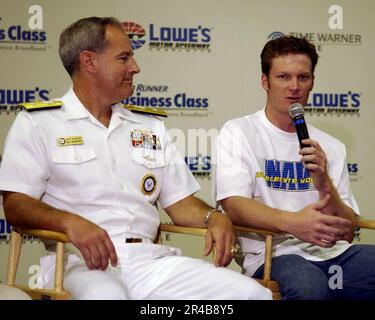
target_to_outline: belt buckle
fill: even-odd
[[[126,238],[126,243],[141,243],[142,241],[142,239],[140,238]]]

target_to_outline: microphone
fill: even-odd
[[[294,103],[289,106],[289,114],[293,121],[297,134],[300,145],[300,148],[309,147],[309,145],[303,144],[301,141],[309,138],[309,136],[306,124],[304,117],[304,109],[302,105],[298,103]]]

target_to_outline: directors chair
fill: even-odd
[[[21,289],[28,294],[35,300],[63,300],[71,298],[68,292],[63,288],[64,266],[64,244],[70,242],[67,236],[63,233],[45,230],[29,229],[16,229],[14,228],[11,233],[11,238],[10,243],[7,276],[7,285]],[[43,239],[53,240],[57,242],[56,251],[56,261],[54,285],[53,290],[41,289],[33,289],[26,286],[16,285],[15,281],[21,250],[23,235],[31,236]],[[280,299],[279,289],[278,284],[270,279],[271,269],[272,253],[273,237],[276,233],[255,229],[235,226],[235,230],[239,232],[250,232],[265,235],[266,242],[264,275],[262,279],[255,279],[261,284],[271,290],[274,299]],[[155,243],[161,243],[161,233],[176,233],[188,235],[205,236],[208,228],[184,227],[178,226],[171,224],[160,224],[159,231]]]
[[[63,233],[45,230],[39,230],[33,229],[25,230],[13,228],[11,232],[8,263],[7,278],[7,285],[9,286],[18,288],[30,295],[33,300],[65,300],[71,298],[69,293],[63,289],[64,265],[64,244],[69,242],[68,237]],[[16,276],[21,250],[23,239],[23,235],[27,235],[43,239],[53,240],[57,242],[56,247],[56,260],[55,273],[54,286],[53,290],[41,289],[32,289],[27,286],[17,285],[15,284]]]
[[[278,235],[277,233],[269,231],[252,228],[238,226],[234,226],[235,233],[254,233],[265,236],[265,244],[264,267],[263,279],[254,279],[262,285],[267,288],[271,290],[272,294],[274,300],[280,300],[281,296],[279,291],[279,287],[276,281],[271,280],[271,266],[272,262],[273,242],[273,236]],[[198,236],[205,236],[207,232],[207,228],[188,227],[184,227],[178,226],[171,224],[160,224],[160,230],[161,232],[182,234]]]
[[[63,288],[64,266],[64,244],[69,242],[68,237],[63,233],[45,230],[31,230],[13,229],[11,233],[11,237],[9,249],[8,267],[7,274],[7,285],[13,287],[19,288],[28,294],[34,299],[39,300],[60,300],[71,299],[70,294]],[[39,238],[53,240],[57,242],[56,251],[56,262],[54,287],[52,290],[42,289],[32,289],[26,286],[16,285],[15,281],[23,239],[23,235],[27,235]],[[277,300],[281,299],[278,283],[271,279],[271,273],[273,249],[273,237],[278,233],[246,227],[234,226],[235,233],[253,233],[260,234],[265,236],[265,249],[264,272],[262,279],[256,279],[259,283],[268,288],[272,291],[273,299]],[[159,233],[155,242],[161,242],[161,233],[175,233],[199,236],[206,236],[207,228],[185,227],[178,226],[171,224],[160,224]],[[375,230],[375,220],[358,219],[355,227],[359,228]]]

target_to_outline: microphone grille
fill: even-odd
[[[302,105],[298,103],[294,103],[289,106],[289,114],[291,118],[296,118],[294,117],[298,116],[304,115],[304,109]]]

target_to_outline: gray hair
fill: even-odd
[[[101,53],[106,49],[107,45],[105,38],[106,27],[110,25],[117,27],[123,30],[121,22],[112,17],[90,17],[88,18],[80,19],[69,26],[61,33],[59,45],[59,54],[63,64],[70,76],[72,76],[79,68],[79,56],[81,52],[86,50]]]

